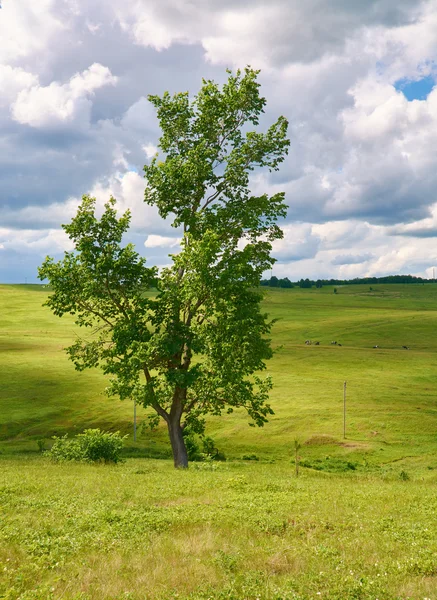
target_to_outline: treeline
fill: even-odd
[[[282,279],[280,279],[274,276],[273,275],[270,279],[266,280],[261,280],[260,285],[263,286],[275,287],[286,288],[293,288],[294,284],[286,277]]]
[[[293,282],[286,278],[280,279],[274,276],[269,279],[263,279],[260,283],[261,286],[288,288],[296,287],[305,288],[310,288],[314,286],[320,288],[326,285],[342,285],[365,284],[408,284],[435,283],[436,279],[427,279],[410,275],[393,275],[382,277],[375,277],[355,278],[350,280],[332,279],[324,279],[312,280],[308,278]]]

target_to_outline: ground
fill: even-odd
[[[47,291],[37,286],[0,286],[0,451],[0,598],[28,600],[42,599],[247,598],[297,599],[396,598],[437,598],[437,389],[437,285],[352,286],[306,290],[268,290],[263,306],[276,319],[272,339],[278,350],[268,369],[276,384],[271,399],[276,414],[263,429],[249,428],[243,412],[209,421],[208,432],[228,458],[227,463],[193,464],[186,473],[173,470],[164,429],[143,433],[135,445],[131,435],[123,464],[115,466],[55,465],[39,454],[37,440],[59,434],[95,426],[132,433],[131,404],[104,397],[105,378],[98,372],[76,373],[62,350],[77,334],[71,319],[58,319],[41,305]],[[294,439],[300,439],[300,478],[295,477],[292,458]],[[343,382],[347,381],[347,430],[343,440]],[[307,339],[320,342],[319,346],[304,344]]]

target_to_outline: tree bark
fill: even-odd
[[[183,431],[179,419],[170,418],[167,423],[172,450],[175,468],[188,468],[188,456],[183,436]]]

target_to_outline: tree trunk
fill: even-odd
[[[179,420],[175,419],[170,419],[167,424],[173,453],[174,463],[175,468],[188,468],[188,457],[186,448],[183,436],[183,431],[181,426]]]

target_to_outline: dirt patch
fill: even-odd
[[[336,439],[328,435],[315,435],[311,437],[303,444],[306,445],[338,445],[339,443]]]
[[[355,442],[345,442],[338,444],[341,446],[347,448],[353,448],[362,450],[366,450],[369,449],[369,445],[367,443]]]

